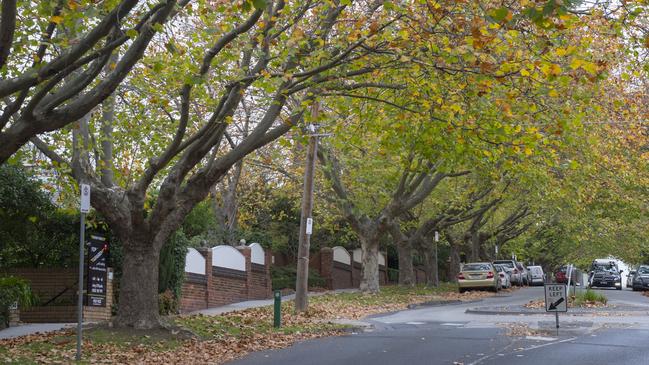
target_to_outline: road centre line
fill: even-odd
[[[568,342],[577,339],[577,337],[574,337],[562,340],[543,344],[539,345],[535,345],[518,351],[516,351],[516,353],[520,353],[528,351],[553,345]],[[487,355],[483,357],[478,359],[475,361],[468,364],[469,365],[475,365],[479,364],[485,360],[486,360],[495,356],[499,354],[498,353],[502,353],[502,351],[497,351],[499,352],[495,354]]]

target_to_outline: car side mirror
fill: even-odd
[[[620,274],[624,272],[624,270],[620,270],[619,272]]]

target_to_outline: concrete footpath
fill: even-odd
[[[43,333],[61,330],[62,329],[75,327],[77,323],[36,323],[32,324],[25,324],[13,327],[6,328],[0,331],[0,339],[5,339],[23,336],[38,333]]]
[[[33,324],[25,324],[0,330],[0,339],[14,338],[31,334],[51,332],[67,328],[72,328],[76,326],[76,323],[35,323]],[[253,300],[230,304],[222,306],[209,308],[192,312],[187,314],[219,315],[228,312],[244,310],[250,308],[254,308],[268,306],[273,304],[274,299],[267,299],[265,300]],[[309,297],[317,296],[332,293],[348,293],[357,292],[359,289],[340,289],[338,290],[319,292],[308,292]],[[282,297],[282,301],[293,300],[295,296],[293,293]],[[85,325],[91,323],[83,323]]]

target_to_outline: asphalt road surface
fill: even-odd
[[[561,314],[560,321],[561,327],[557,336],[553,314],[513,315],[503,314],[493,315],[465,313],[467,309],[488,306],[515,306],[543,297],[543,287],[532,287],[486,299],[478,303],[464,303],[459,305],[431,306],[368,318],[372,328],[345,336],[321,339],[303,342],[286,349],[254,353],[231,364],[246,365],[273,364],[409,364],[589,364],[649,364],[649,298],[627,289],[621,291],[601,289],[597,291],[607,295],[610,304],[623,307],[634,307],[634,312],[617,313],[604,309],[596,313],[578,314]]]

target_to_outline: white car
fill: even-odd
[[[528,269],[531,274],[531,279],[529,284],[532,285],[544,285],[545,281],[545,275],[541,266],[528,266]]]
[[[499,277],[500,288],[511,288],[512,284],[511,281],[511,277],[509,273],[504,265],[500,265],[496,264],[494,266]]]

